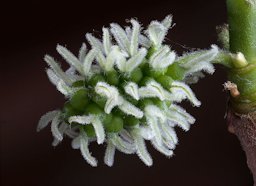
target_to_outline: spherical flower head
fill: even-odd
[[[45,60],[49,66],[47,73],[50,80],[65,97],[67,101],[62,109],[49,112],[42,116],[38,125],[38,131],[45,127],[51,121],[51,130],[54,140],[52,145],[56,146],[62,141],[64,136],[72,138],[72,147],[80,150],[83,157],[91,166],[97,166],[97,161],[91,154],[88,147],[89,143],[96,141],[99,144],[107,143],[104,161],[108,166],[113,166],[116,149],[127,154],[132,154],[136,153],[147,166],[151,166],[153,162],[151,157],[146,148],[145,140],[149,140],[157,150],[169,157],[173,155],[173,151],[179,142],[174,127],[178,126],[187,131],[195,121],[193,117],[177,104],[186,98],[195,106],[200,106],[200,102],[196,97],[188,84],[197,82],[203,75],[202,70],[212,74],[215,70],[210,62],[217,56],[218,49],[214,44],[211,49],[187,53],[179,57],[168,45],[163,44],[167,32],[172,26],[172,16],[168,16],[162,21],[152,21],[146,30],[143,30],[138,21],[131,19],[131,25],[124,28],[114,23],[110,24],[110,28],[102,28],[103,35],[102,39],[97,39],[91,33],[86,33],[86,38],[91,48],[87,50],[86,44],[82,44],[78,58],[62,45],[57,45],[57,51],[71,67],[64,72],[53,58],[46,55]]]

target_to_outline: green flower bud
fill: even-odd
[[[114,115],[112,118],[111,122],[108,122],[104,123],[105,130],[108,132],[111,132],[116,133],[122,130],[123,128],[124,123],[122,117],[118,116],[119,115]]]
[[[86,133],[88,137],[96,137],[96,135],[95,130],[92,124],[87,124],[89,125],[85,125],[82,127],[83,129]]]
[[[75,94],[71,97],[70,102],[71,106],[75,109],[79,111],[85,111],[86,106],[88,103],[89,102],[88,97],[88,91],[85,89],[81,89],[74,93]]]
[[[173,64],[169,66],[167,71],[166,74],[167,75],[171,77],[175,80],[180,80],[184,79],[184,75],[186,71],[186,69],[185,69],[181,67],[180,67],[178,63],[173,63]]]
[[[85,110],[87,112],[85,113],[96,115],[100,115],[104,113],[105,112],[101,109],[100,108],[97,104],[93,103],[92,103],[88,104],[88,105]]]
[[[80,81],[75,81],[72,85],[72,87],[84,87],[85,83],[83,80],[78,80]]]
[[[158,81],[165,89],[169,90],[173,81],[173,79],[169,76],[163,75],[156,78],[157,83]]]
[[[73,108],[71,104],[69,103],[71,102],[67,102],[64,104],[63,111],[64,117],[67,122],[69,120],[67,119],[71,116],[82,114],[82,113]]]
[[[127,127],[133,127],[139,124],[140,123],[139,119],[136,118],[132,116],[127,116],[126,115],[125,120],[124,126]]]
[[[93,91],[92,96],[93,94],[92,98],[93,102],[95,102],[100,108],[104,109],[106,102],[106,98],[101,96],[97,94]]]
[[[89,85],[94,86],[99,82],[106,82],[106,81],[103,75],[99,74],[96,74],[92,76],[88,82]]]
[[[134,69],[130,75],[129,79],[134,82],[137,83],[143,78],[143,73],[140,68],[136,68],[135,71]]]
[[[107,72],[106,77],[107,82],[111,85],[118,85],[119,83],[119,74],[115,71],[109,71],[111,72]]]

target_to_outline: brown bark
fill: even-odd
[[[229,131],[237,136],[240,142],[242,147],[246,154],[248,166],[252,173],[254,181],[254,186],[256,186],[256,111],[252,112],[248,114],[238,114],[233,111],[230,109],[227,114],[227,118],[228,128]]]

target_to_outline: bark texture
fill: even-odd
[[[254,182],[254,186],[256,186],[256,111],[252,112],[248,114],[238,114],[233,111],[230,108],[227,114],[228,130],[232,133],[236,135],[240,141],[242,147],[246,154],[248,167],[251,171],[253,175]]]

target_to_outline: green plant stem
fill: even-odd
[[[256,114],[256,0],[227,0],[229,31],[229,49],[234,55],[230,62],[233,63],[233,67],[228,70],[228,79],[234,83],[237,87],[239,94],[231,96],[229,109],[227,115],[227,122],[229,127],[229,131],[237,136],[246,155],[247,159],[247,164],[252,173],[254,180],[254,186],[256,186]]]
[[[217,57],[214,59],[213,64],[219,64],[224,66],[229,69],[233,67],[231,59],[231,54],[230,56],[229,52],[225,51],[220,51]]]
[[[251,63],[256,63],[256,1],[254,0],[227,0],[228,16],[229,30],[230,40],[230,51],[234,53],[241,52],[245,55],[246,59]]]
[[[228,15],[229,31],[230,39],[229,37],[230,45],[230,52],[235,53],[242,52],[249,65],[240,68],[236,67],[231,68],[228,72],[228,79],[237,85],[240,96],[231,99],[231,105],[236,112],[245,114],[256,110],[256,0],[227,0]]]
[[[240,93],[240,96],[236,97],[232,97],[230,101],[233,108],[236,112],[246,114],[252,112],[256,110],[256,64],[249,64],[249,65],[243,68],[236,69],[234,68],[230,70],[229,71],[228,78],[238,86],[238,89]]]

